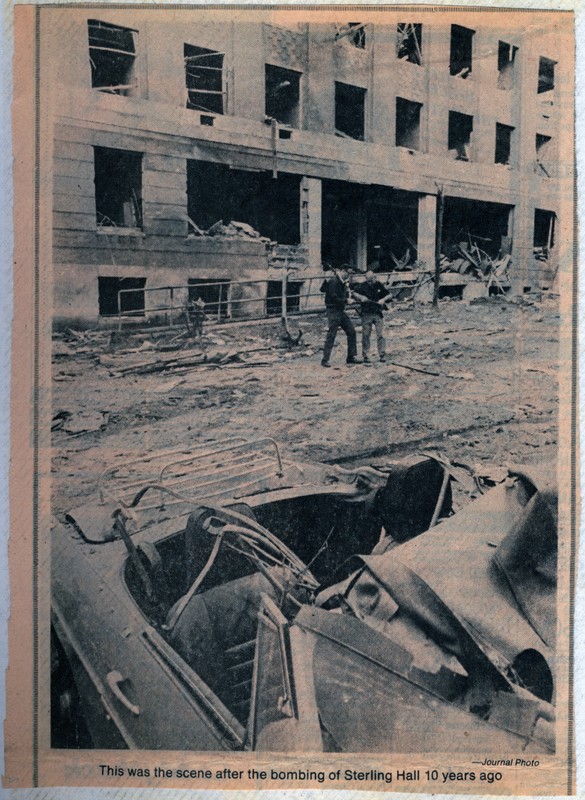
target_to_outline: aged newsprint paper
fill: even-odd
[[[10,623],[4,785],[208,789],[304,789],[495,795],[570,795],[575,793],[573,638],[578,506],[574,124],[574,16],[568,11],[416,6],[238,7],[83,3],[16,6],[13,121],[15,250],[11,446]]]

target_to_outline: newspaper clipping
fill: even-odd
[[[80,4],[16,6],[14,92],[15,252],[11,452],[10,627],[4,786],[155,787],[193,789],[338,789],[449,794],[574,795],[572,667],[577,495],[574,209],[574,20],[572,12],[418,6],[225,8]]]

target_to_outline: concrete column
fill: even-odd
[[[512,254],[513,269],[510,276],[512,294],[518,295],[522,294],[524,287],[536,283],[537,276],[531,272],[534,259],[533,252],[534,228],[534,215],[535,209],[534,204],[523,194],[511,217],[513,221],[512,241],[513,239]]]
[[[356,265],[357,269],[363,272],[367,269],[367,209],[363,198],[358,207],[356,238]]]
[[[419,196],[418,204],[417,256],[419,261],[423,261],[430,270],[434,270],[435,256],[436,226],[437,196],[430,194]]]
[[[301,181],[300,192],[300,219],[301,243],[308,248],[308,262],[310,270],[320,270],[321,262],[321,238],[322,216],[322,183],[320,179],[303,176]]]

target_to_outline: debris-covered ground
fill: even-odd
[[[188,341],[179,327],[130,333],[70,331],[55,337],[53,367],[53,468],[55,512],[62,511],[95,494],[97,477],[103,469],[154,450],[175,448],[237,436],[249,439],[270,436],[281,442],[287,455],[344,463],[374,463],[419,450],[437,449],[452,459],[492,472],[508,463],[528,463],[555,456],[557,443],[559,314],[556,298],[546,296],[541,300],[494,300],[482,302],[442,301],[438,312],[425,306],[395,305],[386,316],[387,363],[378,363],[373,341],[371,365],[345,365],[345,336],[339,332],[330,370],[319,366],[326,325],[325,313],[295,319],[303,334],[299,345],[285,339],[278,318],[256,323],[206,326],[201,342]]]

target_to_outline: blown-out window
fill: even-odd
[[[458,25],[452,25],[451,30],[450,53],[450,74],[457,77],[466,78],[472,73],[473,38],[475,31]]]
[[[538,85],[538,93],[541,94],[549,92],[553,90],[555,86],[555,67],[557,62],[544,57],[540,57],[539,62]]]
[[[267,64],[265,68],[265,112],[266,116],[281,123],[295,128],[299,127],[300,85],[301,72],[299,72]]]
[[[551,147],[552,137],[537,133],[535,139],[535,152],[538,171],[547,177],[550,177],[551,173],[551,166],[549,162],[551,154]]]
[[[473,117],[459,112],[449,111],[448,146],[449,152],[456,160],[471,161],[471,140],[473,128]]]
[[[185,44],[184,49],[185,77],[187,93],[187,108],[218,114],[224,114],[223,63],[224,55],[216,51]]]
[[[496,164],[508,165],[511,163],[512,151],[512,140],[514,129],[513,127],[500,123],[496,123],[495,153],[494,160]]]
[[[404,60],[418,65],[422,65],[422,24],[418,23],[399,23],[397,26],[397,59]]]
[[[359,49],[365,49],[366,45],[366,31],[364,26],[360,23],[349,23],[351,30],[348,39],[353,45],[355,47]]]
[[[552,211],[536,208],[534,215],[534,232],[533,245],[535,249],[539,249],[543,255],[547,256],[554,247],[555,243],[555,232],[556,214]]]
[[[127,314],[131,316],[144,316],[145,304],[145,292],[146,278],[131,278],[105,277],[99,276],[98,281],[99,316],[109,316],[121,314]]]
[[[142,228],[142,153],[101,147],[94,147],[96,217],[98,228]]]
[[[366,89],[343,83],[335,82],[335,131],[336,135],[347,138],[351,138],[364,141],[365,135],[365,103]]]
[[[420,119],[422,104],[399,97],[396,97],[396,135],[395,140],[396,146],[408,148],[414,150],[420,150]]]
[[[136,30],[119,26],[97,20],[88,20],[89,53],[91,72],[92,87],[110,93],[122,95],[128,94],[136,86],[134,76],[136,52],[135,42]]]
[[[511,90],[513,86],[515,65],[518,49],[517,47],[502,41],[498,41],[498,88],[504,90]]]

